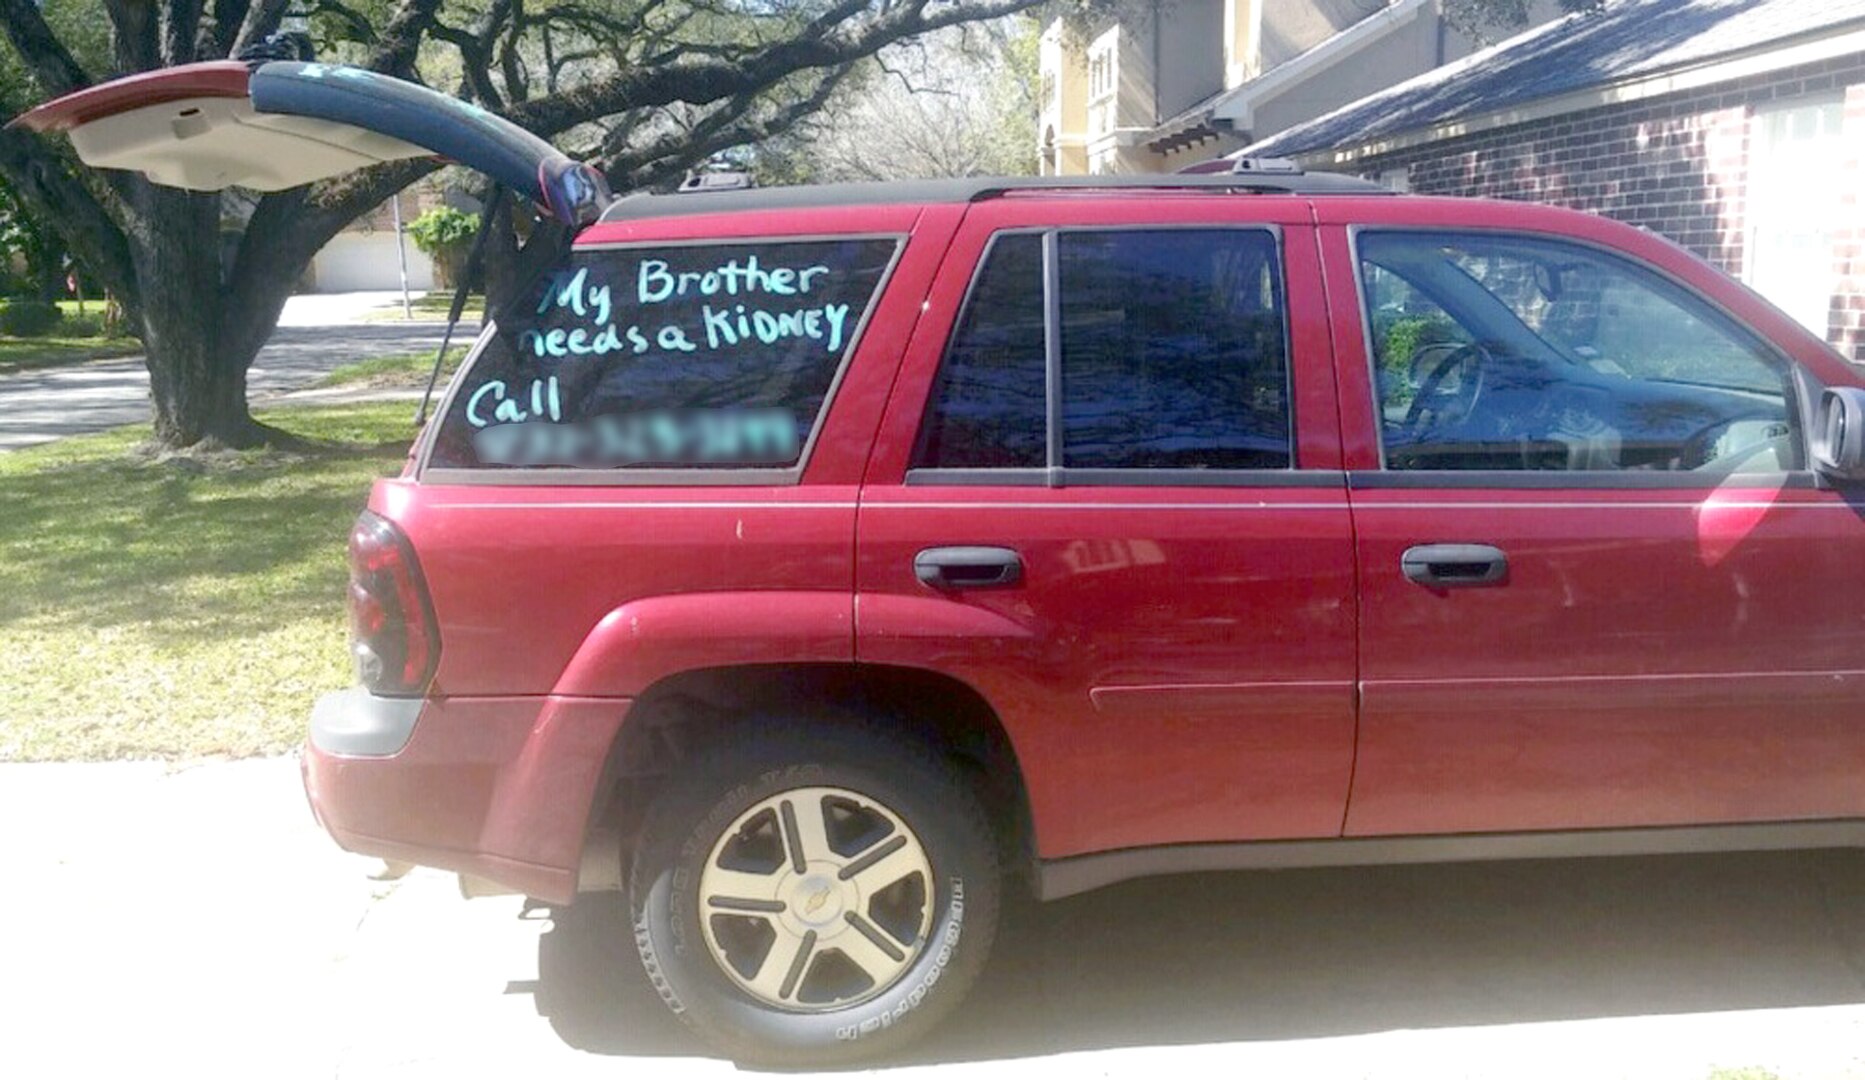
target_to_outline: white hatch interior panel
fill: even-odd
[[[567,157],[543,138],[475,104],[408,81],[352,67],[276,59],[255,65],[237,61],[211,61],[130,75],[43,103],[6,124],[44,134],[67,133],[79,157],[92,167],[138,171],[157,184],[199,191],[239,187],[265,192],[280,191],[390,161],[437,158],[480,171],[503,188],[528,199],[561,224],[575,228],[595,221],[613,197],[601,172]]]
[[[346,124],[300,116],[256,113],[249,98],[203,97],[162,103],[93,119],[68,132],[80,158],[90,166],[139,170],[158,183],[200,192],[238,186],[271,193],[387,161],[433,156],[433,152],[392,137]]]

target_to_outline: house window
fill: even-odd
[[[1843,105],[1837,97],[1795,101],[1757,112],[1752,132],[1749,162],[1745,281],[1813,332],[1825,337],[1834,282],[1833,225],[1839,219]]]
[[[1114,27],[1104,33],[1092,43],[1089,49],[1089,135],[1094,136],[1109,133],[1116,127],[1117,90],[1119,81],[1118,61],[1119,45],[1119,27]]]

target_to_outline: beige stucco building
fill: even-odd
[[[1234,150],[1470,53],[1478,46],[1445,24],[1438,0],[1153,0],[1134,15],[1084,33],[1072,32],[1059,21],[1046,28],[1041,42],[1040,149],[1043,174],[1166,172]],[[1560,13],[1555,0],[1536,0],[1531,18],[1537,23]]]

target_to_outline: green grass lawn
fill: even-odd
[[[261,418],[324,445],[303,453],[243,453],[160,461],[136,452],[149,430],[142,424],[0,455],[0,698],[0,761],[262,754],[299,743],[313,698],[351,682],[343,604],[346,538],[372,478],[397,472],[412,434],[405,402],[274,410]]]
[[[375,357],[337,367],[315,383],[316,388],[349,387],[360,389],[391,388],[424,388],[433,368],[434,352],[430,352],[399,354]],[[468,351],[466,346],[449,347],[436,384],[436,395],[445,388],[447,381]]]
[[[50,337],[22,338],[0,335],[0,375],[33,369],[80,363],[95,359],[138,354],[143,350],[140,342],[130,337],[107,338],[99,337]]]

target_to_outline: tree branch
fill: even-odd
[[[885,56],[877,55],[874,61],[880,72],[897,80],[902,89],[911,95],[940,95],[954,97],[960,96],[957,91],[945,87],[921,86],[915,84],[910,74],[890,65]]]
[[[0,0],[0,22],[7,38],[32,73],[35,80],[49,97],[61,96],[89,86],[92,80],[46,24],[35,0]]]
[[[56,152],[39,136],[22,130],[0,128],[0,176],[37,219],[55,229],[84,263],[133,315],[139,304],[139,293],[126,237],[93,193],[65,167]]]
[[[502,110],[505,106],[503,98],[490,78],[489,67],[482,42],[476,35],[468,31],[446,26],[437,21],[430,33],[431,37],[454,46],[460,52],[465,86],[480,103],[492,110]],[[464,90],[460,96],[467,96]]]
[[[839,28],[867,8],[869,0],[841,0],[841,2],[827,10],[810,23],[799,36],[806,38],[820,38]]]
[[[211,17],[203,19],[195,50],[196,56],[202,58],[224,58],[229,56],[241,25],[251,6],[251,0],[215,0]]]
[[[242,237],[230,272],[223,343],[235,355],[253,355],[273,330],[285,299],[291,294],[302,271],[319,249],[351,222],[402,189],[438,169],[441,163],[429,157],[390,162],[312,185],[267,195],[260,200]]]
[[[759,99],[753,94],[732,99],[686,131],[668,133],[645,146],[618,153],[601,167],[617,191],[651,188],[677,178],[721,150],[767,139],[785,132],[821,108],[855,67],[853,63],[828,71],[811,92],[774,111],[760,115],[751,115]]]
[[[445,26],[436,19],[429,32],[432,37],[452,44],[459,50],[466,84],[483,105],[494,110],[505,109],[505,99],[491,79],[491,52],[494,43],[512,9],[513,0],[494,0],[488,6],[476,27],[470,31]]]
[[[204,0],[167,0],[162,13],[162,58],[165,66],[176,66],[192,62],[195,58],[195,42],[201,29]]]
[[[923,0],[888,9],[857,27],[822,28],[819,19],[816,34],[778,42],[739,60],[708,57],[633,68],[585,86],[516,106],[507,115],[516,123],[548,138],[588,119],[642,106],[661,106],[681,101],[703,103],[768,88],[797,71],[835,67],[870,55],[896,41],[960,23],[1009,15],[1035,6],[1041,0],[972,0],[945,5],[929,14]]]
[[[148,71],[160,66],[158,13],[152,0],[104,0],[105,9],[111,23],[115,63],[118,75]]]
[[[377,47],[366,66],[375,72],[407,78],[414,74],[414,65],[422,40],[435,23],[441,0],[402,0],[379,36]]]
[[[361,44],[372,45],[377,44],[377,36],[374,26],[365,16],[338,0],[314,0],[313,14],[330,15],[338,19],[343,25],[351,40]]]
[[[160,46],[160,16],[151,0],[104,0],[104,13],[110,17],[110,44],[116,53],[116,75],[133,75],[139,71],[152,71],[163,64]]]
[[[522,0],[509,0],[511,12],[510,22],[499,48],[499,63],[505,83],[507,101],[520,102],[529,98],[528,86],[523,67],[523,60],[519,50],[522,36],[526,27],[526,17]]]
[[[247,10],[228,52],[228,56],[237,56],[250,46],[264,41],[267,37],[276,32],[289,7],[290,0],[257,0]]]

